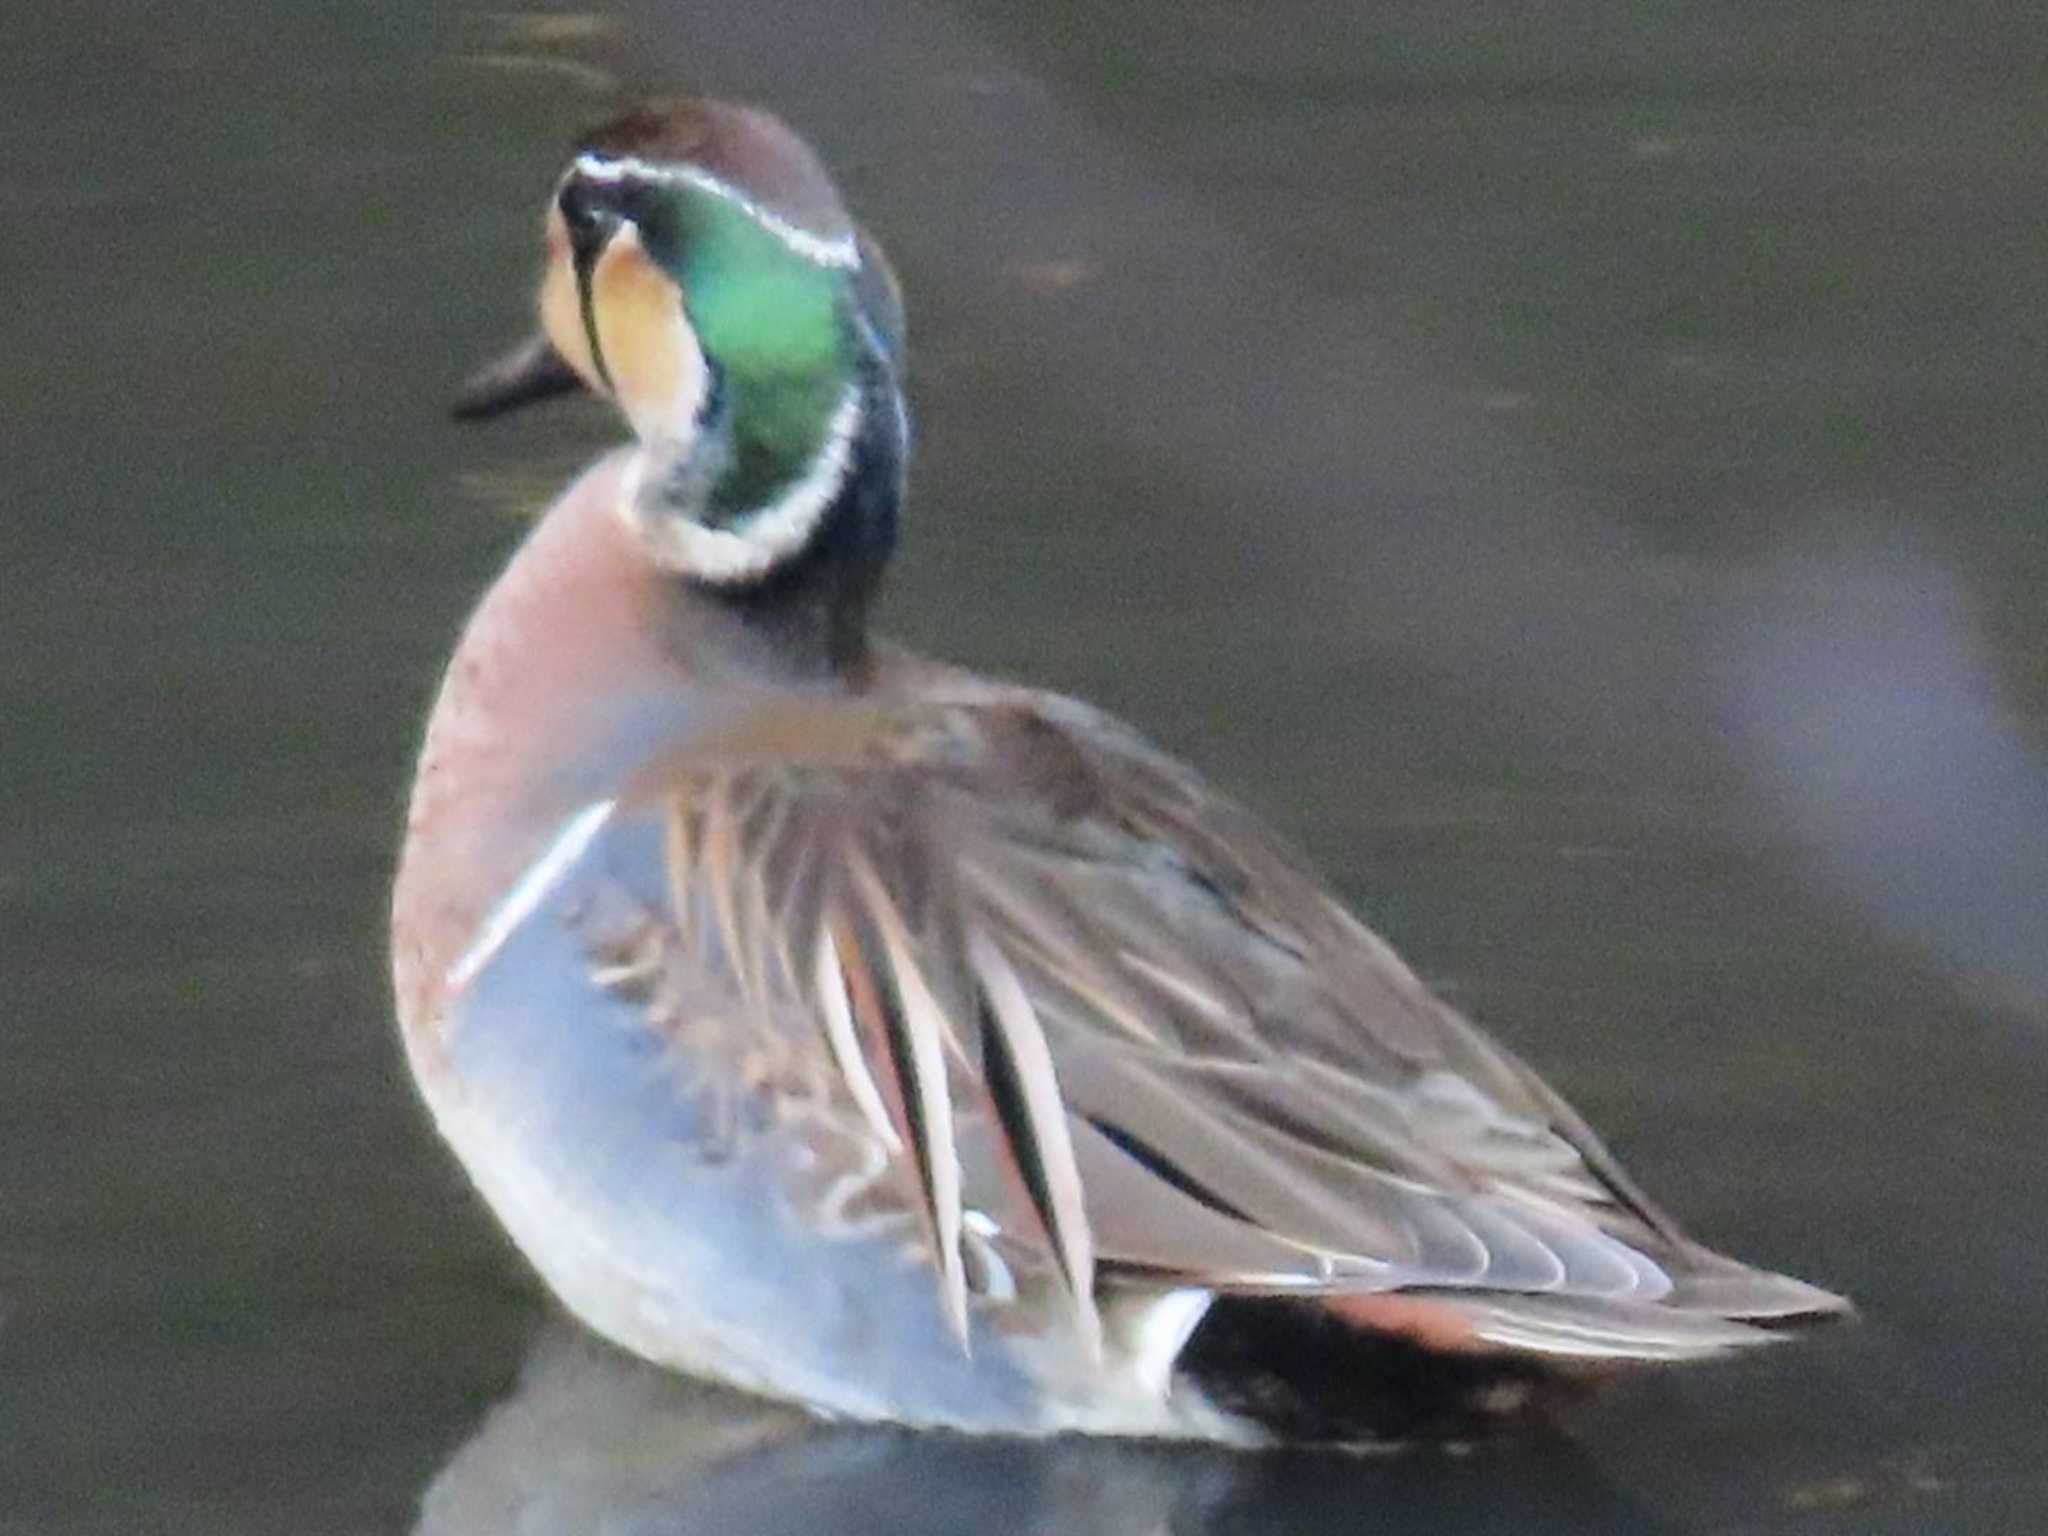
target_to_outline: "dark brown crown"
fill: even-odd
[[[592,131],[577,144],[578,151],[615,159],[634,158],[656,166],[689,167],[715,178],[779,219],[824,240],[850,239],[854,229],[827,172],[810,148],[778,118],[759,109],[715,101],[690,99],[640,108]]]

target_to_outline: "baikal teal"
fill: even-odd
[[[468,621],[427,729],[394,897],[391,941],[408,1060],[440,1129],[520,1248],[576,1317],[641,1357],[841,1416],[991,1432],[1348,1440],[1458,1430],[1611,1367],[1701,1359],[1764,1344],[1848,1308],[1826,1291],[1716,1255],[1683,1235],[1556,1092],[1442,1001],[1333,897],[1304,857],[1194,771],[1083,703],[920,659],[869,635],[866,611],[894,537],[906,452],[896,283],[810,151],[774,118],[742,107],[692,101],[623,118],[581,144],[547,204],[541,339],[483,378],[464,404],[480,415],[580,386],[612,400],[635,434],[566,489]]]

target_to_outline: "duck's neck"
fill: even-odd
[[[870,352],[824,399],[815,443],[808,455],[771,475],[749,448],[745,420],[732,412],[734,390],[713,385],[690,447],[680,453],[649,444],[638,450],[627,516],[652,557],[680,587],[678,643],[704,665],[707,645],[748,670],[763,669],[801,679],[857,677],[867,664],[867,612],[893,545],[903,491],[907,428],[900,388],[886,359]],[[735,500],[735,483],[752,486],[751,500]]]

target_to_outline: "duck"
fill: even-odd
[[[630,430],[543,513],[464,626],[426,725],[391,902],[395,1009],[411,1074],[439,1131],[514,1244],[571,1315],[633,1356],[835,1418],[1011,1436],[1081,1433],[1240,1442],[1393,1438],[1466,1426],[1631,1367],[1736,1354],[1851,1310],[1841,1296],[1712,1252],[1651,1200],[1558,1092],[1441,998],[1334,894],[1304,852],[1132,727],[1079,700],[925,659],[870,632],[869,613],[899,532],[910,444],[902,292],[880,245],[852,218],[817,155],[780,119],[753,107],[687,98],[634,110],[582,138],[545,201],[538,336],[471,380],[456,414],[483,419],[576,391],[610,403]]]

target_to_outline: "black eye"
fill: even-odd
[[[557,200],[572,248],[581,257],[594,256],[617,229],[620,219],[613,206],[612,188],[574,177],[563,185]]]

